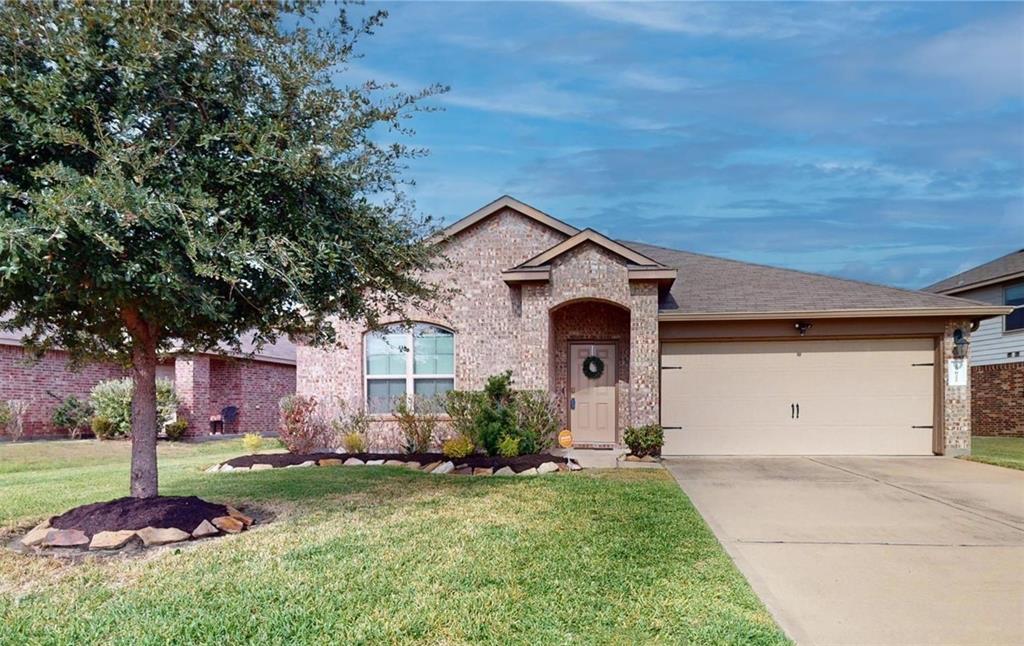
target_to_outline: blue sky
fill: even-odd
[[[726,257],[909,287],[922,285],[1024,246],[1024,4],[779,4],[389,3],[368,5],[390,11],[388,22],[360,48],[364,56],[345,73],[346,80],[390,80],[409,92],[436,82],[452,86],[450,92],[429,102],[444,111],[416,115],[412,143],[429,148],[430,156],[412,163],[408,175],[418,183],[411,193],[421,210],[449,223],[506,192],[578,227],[592,227],[610,235]]]

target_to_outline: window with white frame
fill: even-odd
[[[370,414],[387,414],[393,412],[400,399],[414,395],[410,401],[437,401],[454,388],[454,333],[438,326],[418,323],[411,327],[395,326],[367,333],[364,346],[365,359],[366,405]]]

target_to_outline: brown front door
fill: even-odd
[[[569,348],[570,426],[575,444],[614,444],[616,440],[616,407],[615,394],[616,372],[616,347],[614,343],[572,343]],[[598,377],[584,375],[584,363],[591,356],[598,357],[603,363],[603,370]]]

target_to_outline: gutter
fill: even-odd
[[[808,318],[868,318],[921,317],[954,317],[985,318],[1006,315],[1013,311],[1014,307],[996,306],[979,306],[956,308],[915,308],[820,310],[753,312],[677,312],[661,310],[658,315],[658,322],[685,321],[773,320]]]

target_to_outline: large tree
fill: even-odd
[[[382,23],[381,11],[355,21],[343,8],[326,24],[319,2],[262,0],[174,1],[8,0],[0,4],[0,310],[5,328],[27,330],[27,344],[38,352],[54,346],[68,350],[74,360],[117,358],[129,366],[133,382],[131,495],[157,496],[155,376],[158,353],[172,348],[199,351],[237,342],[242,333],[253,330],[259,343],[288,333],[322,345],[333,342],[333,319],[369,318],[429,299],[434,289],[420,277],[434,265],[427,221],[417,217],[401,189],[405,160],[420,152],[398,143],[409,133],[404,123],[421,98],[444,89],[434,86],[410,96],[373,82],[345,87],[336,81],[354,54],[357,41]]]

